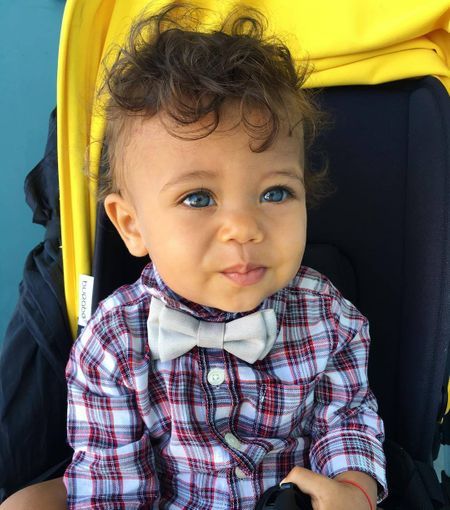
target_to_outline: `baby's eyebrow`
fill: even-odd
[[[304,178],[302,173],[297,171],[294,169],[280,169],[282,170],[277,170],[269,172],[269,173],[264,176],[265,178],[275,176],[281,176],[291,178],[300,181],[303,186],[304,184]]]
[[[177,186],[191,180],[196,179],[209,179],[217,177],[216,173],[212,171],[198,170],[193,170],[195,171],[188,172],[169,181],[161,189],[161,193],[172,187]],[[275,176],[280,176],[285,177],[299,181],[304,186],[304,179],[302,173],[297,171],[294,169],[281,169],[277,170],[271,171],[264,175],[264,179]]]
[[[212,171],[198,170],[193,170],[195,171],[188,172],[169,181],[161,189],[161,193],[172,187],[194,179],[198,179],[215,178],[216,174]]]

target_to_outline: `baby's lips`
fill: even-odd
[[[243,286],[252,285],[258,283],[263,277],[265,273],[266,269],[265,267],[256,267],[256,268],[249,270],[246,272],[235,272],[229,271],[223,272],[224,276],[226,277],[235,283]]]
[[[264,266],[257,264],[248,263],[246,264],[239,264],[228,268],[222,271],[224,273],[236,273],[243,274],[247,273],[256,269],[263,268]]]

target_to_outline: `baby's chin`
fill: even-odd
[[[286,286],[292,278],[291,273],[292,271],[274,275],[272,271],[266,271],[262,277],[253,284],[248,282],[241,283],[231,280],[223,275],[216,275],[212,278],[189,282],[189,284],[177,285],[178,282],[173,282],[173,287],[169,286],[179,295],[192,302],[227,313],[247,313],[256,310],[260,307],[264,300],[271,296]]]
[[[259,308],[266,298],[273,294],[275,292],[268,292],[253,298],[247,299],[238,298],[232,299],[206,300],[204,303],[199,303],[205,306],[229,313],[247,313],[255,311]]]
[[[243,313],[250,312],[257,309],[261,305],[265,298],[266,297],[259,297],[256,299],[235,299],[237,298],[231,299],[224,298],[214,299],[203,298],[200,296],[191,296],[193,297],[183,296],[187,299],[200,305],[223,312],[230,313]]]

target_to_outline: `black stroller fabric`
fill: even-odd
[[[63,284],[62,261],[60,245],[59,204],[56,147],[56,117],[54,112],[50,116],[49,135],[44,159],[30,172],[25,182],[25,190],[27,201],[33,211],[33,221],[46,227],[45,240],[33,249],[26,260],[17,306],[10,321],[0,353],[0,501],[21,488],[29,484],[61,476],[72,455],[66,441],[66,402],[67,394],[64,372],[72,342],[72,338],[66,313]]]
[[[309,212],[308,249],[303,262],[327,274],[369,319],[372,340],[369,364],[370,383],[379,401],[388,437],[403,447],[417,460],[430,463],[436,425],[442,405],[442,387],[448,385],[447,356],[450,334],[450,103],[447,91],[438,80],[429,77],[419,80],[408,80],[371,87],[345,87],[328,89],[322,97],[324,108],[335,115],[333,129],[318,142],[326,151],[330,164],[330,172],[336,191],[319,209]]]
[[[354,302],[370,320],[372,341],[369,372],[371,384],[380,403],[380,409],[389,437],[405,448],[416,460],[430,462],[436,425],[442,404],[442,388],[448,378],[446,363],[450,331],[450,102],[446,90],[438,80],[430,78],[406,80],[375,86],[332,87],[324,90],[321,99],[323,109],[330,113],[333,124],[317,141],[313,166],[322,167],[324,154],[330,165],[330,178],[335,191],[319,208],[308,211],[308,241],[303,263],[325,273],[349,300]],[[99,211],[94,260],[94,306],[111,292],[113,280],[115,286],[136,280],[146,261],[130,257],[102,210]],[[114,251],[114,259],[108,255]]]
[[[337,191],[318,209],[309,212],[308,245],[303,262],[326,274],[369,319],[372,342],[369,363],[369,380],[380,405],[380,413],[385,423],[387,439],[385,446],[388,462],[388,481],[392,495],[382,507],[424,510],[443,507],[444,499],[432,465],[436,437],[439,433],[438,423],[442,417],[448,378],[447,358],[450,333],[450,104],[447,91],[438,80],[429,77],[419,80],[409,80],[372,87],[345,87],[328,89],[322,97],[323,107],[332,114],[336,111],[333,128],[318,141],[318,150],[326,150],[330,165],[330,175]]]
[[[304,263],[326,274],[344,294],[370,319],[372,337],[369,378],[380,404],[380,413],[386,424],[389,487],[391,495],[382,507],[389,510],[422,510],[444,508],[444,497],[432,466],[435,437],[442,411],[443,386],[447,385],[447,355],[450,336],[450,264],[450,104],[447,92],[435,78],[425,78],[371,86],[334,87],[324,90],[320,100],[333,119],[333,125],[320,136],[314,152],[326,154],[335,191],[318,209],[309,211],[308,243]],[[8,331],[0,361],[0,484],[3,496],[31,482],[52,478],[61,474],[72,453],[65,443],[65,423],[66,415],[64,369],[71,343],[69,328],[64,307],[57,221],[55,216],[38,217],[49,228],[46,241],[29,258],[26,264],[36,278],[29,278],[25,272],[18,306]],[[146,259],[131,259],[100,207],[98,217],[94,258],[94,307],[118,285],[135,281]],[[53,216],[56,210],[56,166],[54,146],[35,173],[49,175]],[[41,259],[50,262],[51,272],[42,270]],[[41,284],[36,295],[32,287],[38,280]]]
[[[429,77],[372,86],[329,87],[320,96],[323,109],[331,114],[332,126],[319,137],[313,152],[313,165],[321,168],[325,156],[329,163],[330,176],[335,192],[318,208],[308,212],[308,242],[303,263],[324,273],[369,318],[372,340],[369,367],[369,380],[379,402],[387,433],[386,454],[392,467],[387,469],[392,495],[382,506],[387,509],[424,510],[443,507],[444,497],[433,467],[433,454],[448,377],[447,360],[450,335],[450,103],[447,91],[437,79]],[[94,258],[94,306],[111,292],[112,279],[115,285],[133,282],[138,276],[146,260],[131,259],[101,208],[98,219],[96,248]]]

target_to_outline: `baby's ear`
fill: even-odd
[[[104,204],[105,210],[109,218],[114,225],[131,254],[137,257],[141,257],[148,254],[145,244],[138,225],[135,211],[133,206],[125,199],[116,193],[110,193],[105,199]]]

